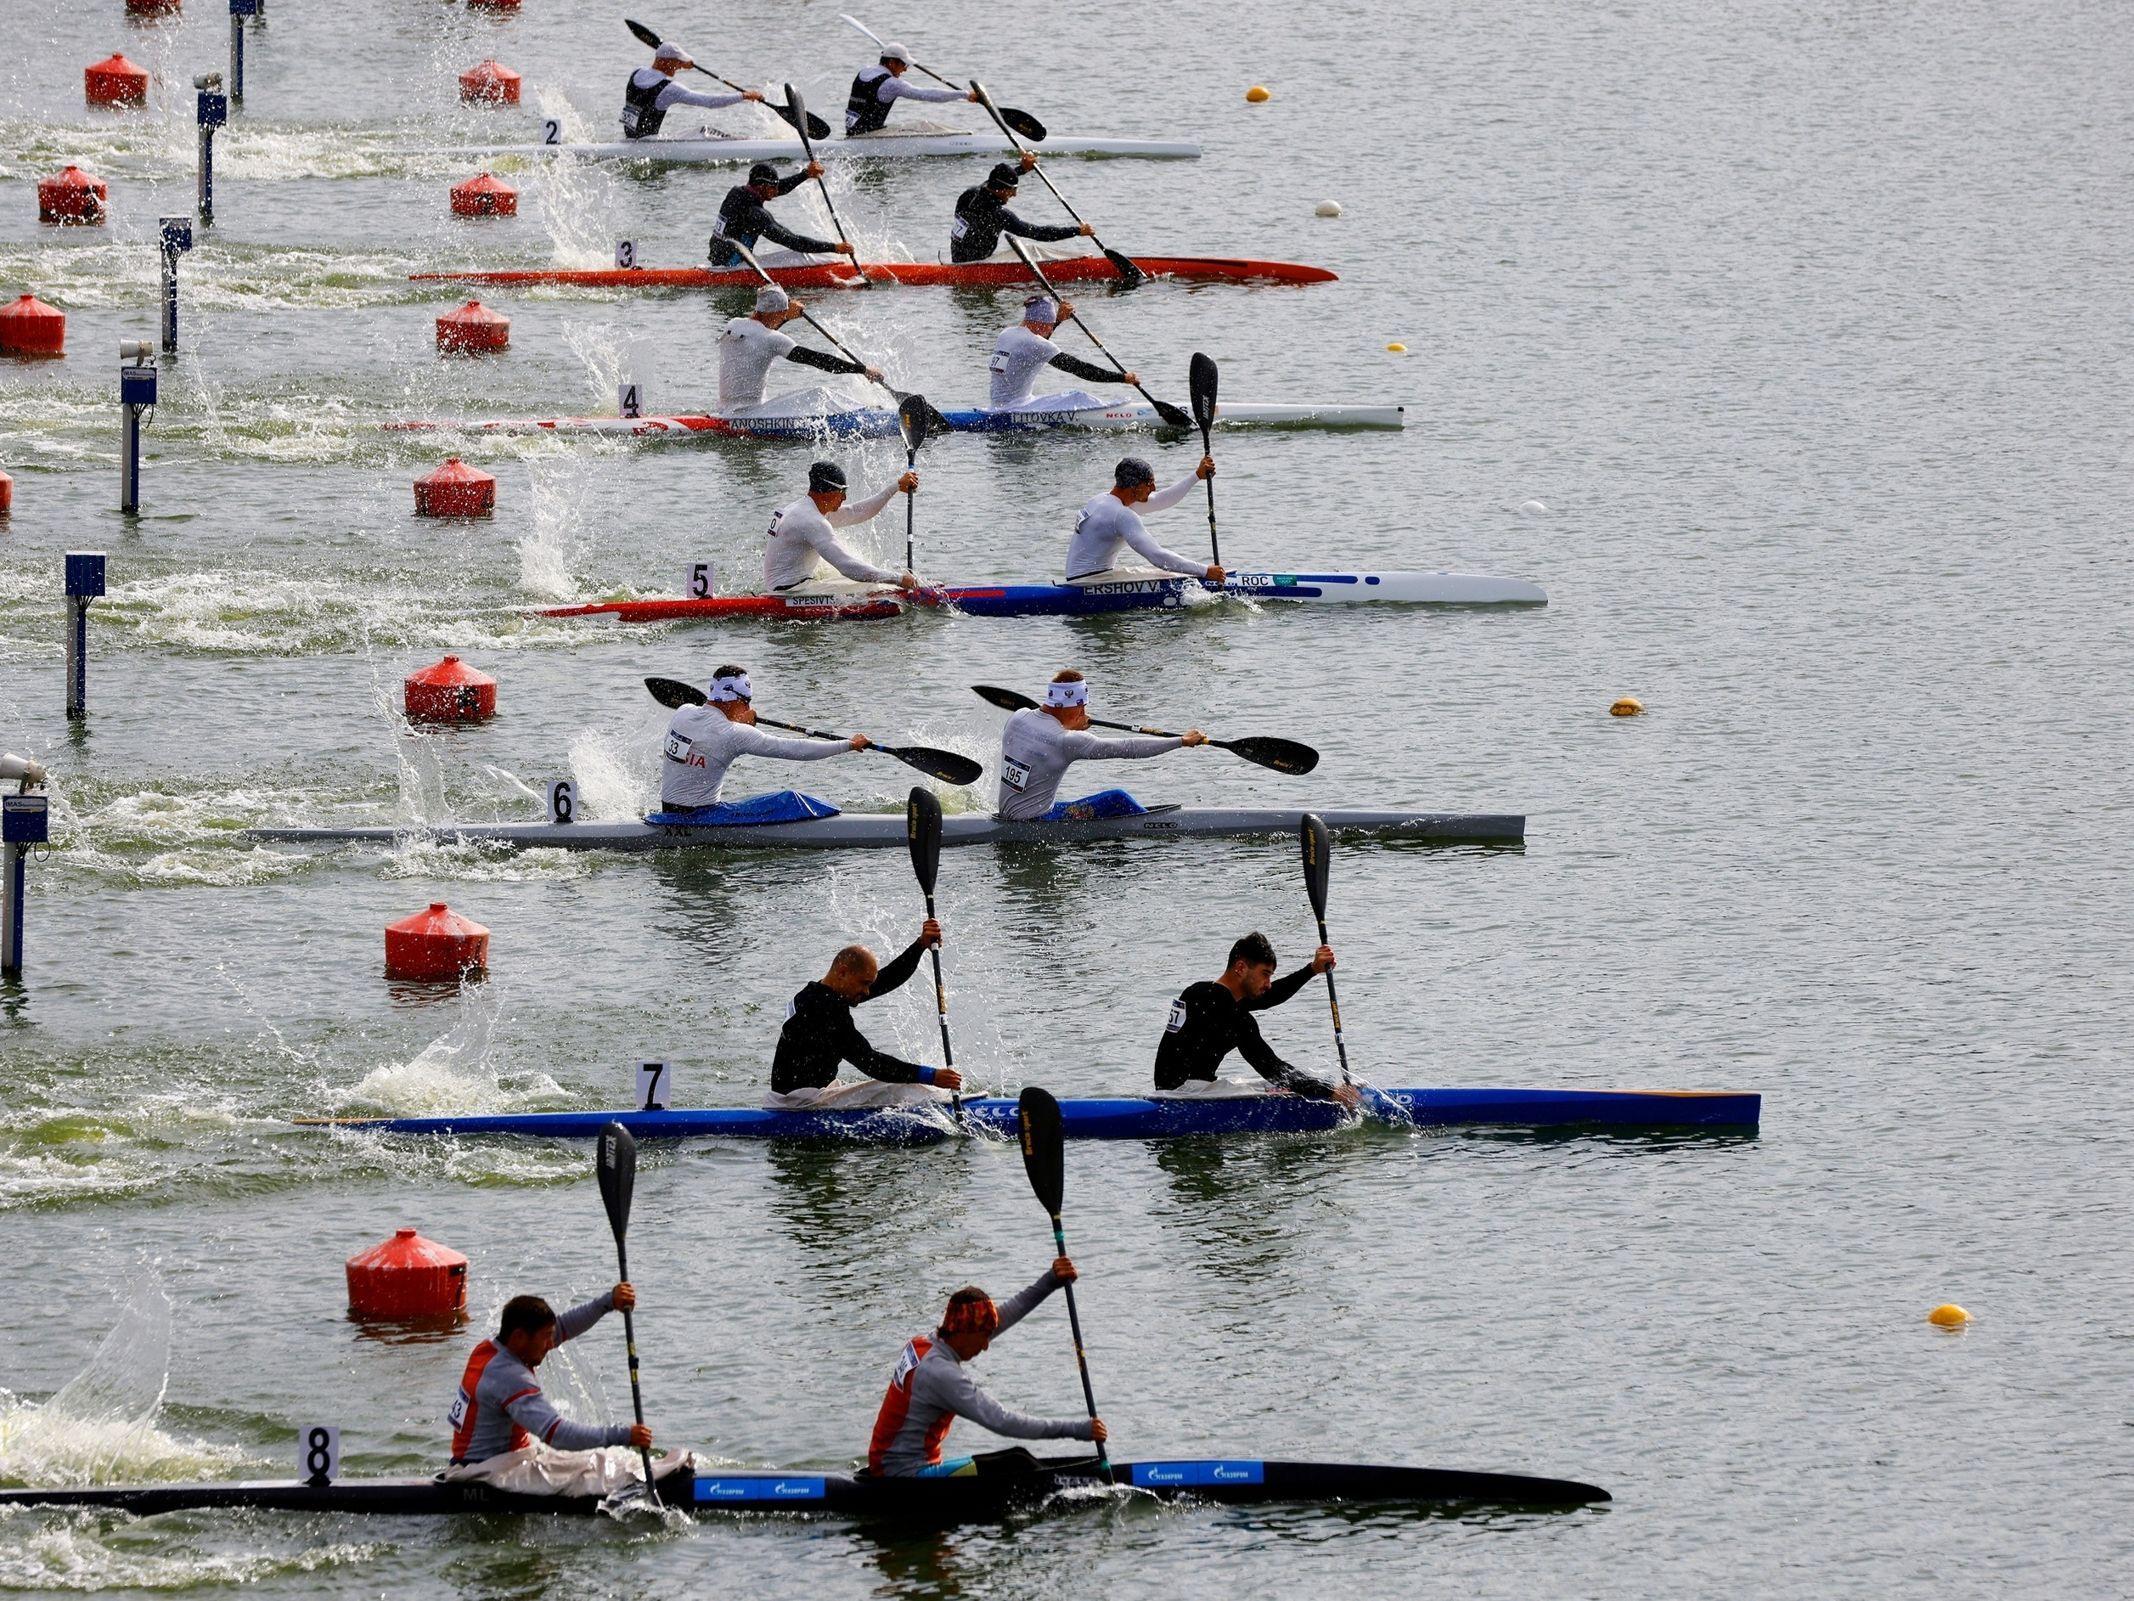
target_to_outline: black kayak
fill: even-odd
[[[877,1478],[863,1474],[755,1471],[671,1473],[656,1481],[662,1503],[695,1512],[810,1512],[935,1524],[982,1520],[1065,1493],[1095,1495],[1104,1485],[1093,1459],[1039,1461],[1030,1471],[941,1478]],[[1368,1503],[1556,1509],[1609,1501],[1608,1491],[1584,1483],[1526,1476],[1385,1466],[1244,1459],[1187,1459],[1112,1464],[1117,1484],[1162,1499],[1238,1504],[1297,1503]],[[148,1484],[44,1489],[0,1488],[0,1506],[95,1508],[145,1515],[207,1508],[401,1515],[521,1513],[586,1514],[599,1510],[600,1498],[527,1495],[433,1477],[345,1479],[325,1485],[296,1481]]]

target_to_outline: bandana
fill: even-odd
[[[1084,680],[1051,682],[1047,687],[1046,705],[1058,707],[1076,707],[1085,705],[1088,698],[1088,682]]]
[[[1024,321],[1056,325],[1059,320],[1059,310],[1056,303],[1047,295],[1035,295],[1026,300]]]
[[[983,1334],[989,1337],[998,1331],[1000,1324],[1000,1313],[996,1303],[989,1299],[950,1303],[939,1329],[943,1335]]]
[[[744,672],[739,674],[711,679],[706,698],[711,702],[748,701],[752,699],[752,689],[748,675]]]
[[[754,308],[757,313],[774,313],[787,310],[790,305],[790,298],[783,288],[774,285],[765,285],[759,289],[755,297]]]

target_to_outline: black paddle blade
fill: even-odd
[[[877,748],[914,768],[946,782],[960,786],[974,783],[983,773],[982,765],[974,759],[953,752],[927,747],[882,747]]]
[[[1315,749],[1295,741],[1269,736],[1251,736],[1233,741],[1210,741],[1248,761],[1288,775],[1299,776],[1310,773],[1318,764],[1319,754]]]
[[[904,397],[898,408],[899,431],[908,456],[916,455],[932,428],[934,419],[940,415],[921,394],[913,393]]]
[[[1218,385],[1218,370],[1214,360],[1203,353],[1196,352],[1189,361],[1189,394],[1194,420],[1203,434],[1204,443],[1215,416]]]
[[[1307,813],[1301,818],[1299,830],[1306,887],[1315,915],[1323,924],[1326,910],[1330,867],[1331,840],[1326,826],[1318,815]]]
[[[993,705],[1011,711],[1034,708],[1038,702],[1016,691],[995,686],[973,685],[973,691]]]
[[[614,1235],[619,1242],[626,1236],[632,1203],[636,1165],[635,1139],[620,1122],[610,1122],[603,1127],[597,1140],[596,1171],[603,1201]]]
[[[1148,276],[1127,256],[1122,252],[1110,247],[1103,247],[1101,252],[1120,277],[1122,290],[1133,290],[1148,282]]]
[[[1152,405],[1162,423],[1167,427],[1184,431],[1194,426],[1193,418],[1175,404],[1161,400],[1152,400]]]
[[[625,26],[639,41],[649,47],[656,49],[662,42],[661,36],[645,25],[633,20],[625,19]]]
[[[828,138],[832,131],[828,123],[815,113],[798,111],[792,106],[783,106],[767,103],[767,107],[797,130],[804,129],[812,139],[821,140]]]
[[[688,683],[660,676],[649,676],[644,679],[645,688],[662,705],[672,709],[705,704],[708,698],[705,692]]]
[[[907,838],[913,868],[923,894],[931,896],[935,889],[941,844],[942,816],[939,800],[931,791],[921,787],[914,787],[910,792],[907,804]]]
[[[814,159],[812,149],[808,149],[808,142],[813,136],[807,120],[808,115],[804,101],[794,86],[788,83],[783,86],[786,102],[783,114],[801,135],[804,146],[810,159]]]
[[[1047,129],[1041,121],[1026,111],[1010,107],[998,107],[998,112],[1001,119],[1009,128],[1022,137],[1036,143],[1041,143],[1047,138]]]
[[[1046,1090],[1034,1086],[1025,1088],[1019,1097],[1017,1117],[1019,1137],[1026,1171],[1035,1196],[1048,1214],[1055,1217],[1062,1211],[1064,1176],[1064,1146],[1062,1116],[1058,1101]]]

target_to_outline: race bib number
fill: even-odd
[[[1012,758],[1004,758],[1001,770],[1003,783],[1019,793],[1027,787],[1031,776],[1029,766]]]
[[[990,356],[988,364],[990,371],[997,374],[1005,373],[1008,369],[1009,358],[1005,352],[997,349]]]
[[[1182,997],[1173,1002],[1166,1027],[1166,1033],[1176,1033],[1182,1030],[1187,1020],[1187,1009]]]
[[[968,230],[968,220],[959,214],[954,219],[951,226],[951,235],[953,239],[961,240],[967,236]]]
[[[663,751],[665,758],[678,763],[687,764],[692,751],[692,744],[686,737],[674,732],[669,732],[664,739]]]
[[[455,1431],[464,1424],[468,1412],[469,1399],[464,1389],[457,1393],[446,1420]]]

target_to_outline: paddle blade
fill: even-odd
[[[796,88],[788,82],[783,87],[786,104],[783,114],[801,136],[805,149],[813,136],[808,121],[808,115],[805,104]],[[808,155],[812,161],[812,149],[808,149]]]
[[[1218,370],[1215,362],[1205,354],[1196,352],[1189,362],[1189,393],[1193,417],[1203,435],[1204,443],[1215,416],[1218,384]]]
[[[1033,1086],[1024,1089],[1019,1096],[1017,1118],[1019,1136],[1026,1172],[1036,1197],[1049,1216],[1058,1216],[1062,1209],[1064,1174],[1064,1142],[1061,1110],[1058,1101],[1046,1090]]]
[[[596,1172],[602,1197],[614,1236],[619,1243],[626,1235],[632,1203],[636,1165],[635,1139],[620,1122],[610,1122],[603,1127],[598,1137],[596,1155]]]
[[[1041,121],[1026,111],[1010,107],[997,108],[1001,119],[1016,134],[1033,142],[1041,143],[1047,138],[1047,129]]]
[[[898,407],[899,431],[908,456],[915,456],[925,441],[938,413],[921,394],[914,393],[904,396]]]
[[[1306,813],[1301,820],[1299,830],[1306,887],[1315,915],[1323,925],[1327,901],[1331,844],[1330,836],[1324,822],[1315,814]]]
[[[1167,427],[1180,430],[1188,429],[1194,426],[1193,419],[1183,410],[1172,403],[1152,398],[1152,405],[1162,423]]]
[[[1315,770],[1320,754],[1313,748],[1295,741],[1270,736],[1252,736],[1232,741],[1211,741],[1248,761],[1288,775],[1301,776]]]
[[[927,747],[877,747],[908,765],[946,782],[960,786],[975,782],[982,773],[982,765],[974,759],[953,752]]]
[[[1101,252],[1119,275],[1121,282],[1120,287],[1124,290],[1133,290],[1148,282],[1148,276],[1127,256],[1122,252],[1110,247],[1102,247]]]
[[[666,677],[648,676],[643,680],[647,691],[661,704],[673,710],[688,706],[705,704],[707,699],[705,692],[690,684]]]
[[[941,844],[942,814],[938,798],[931,791],[921,787],[914,787],[910,792],[907,804],[907,839],[914,872],[923,893],[929,896],[933,895],[937,877]]]
[[[1038,703],[1029,697],[1012,690],[988,685],[973,685],[973,692],[997,707],[1011,711],[1034,708]]]
[[[625,19],[625,26],[639,41],[649,47],[656,49],[662,42],[661,36],[645,25],[633,20]]]

